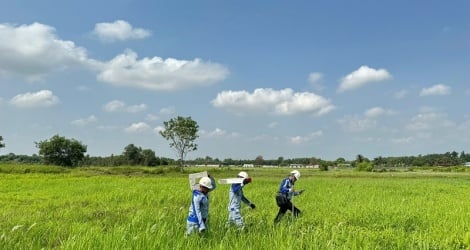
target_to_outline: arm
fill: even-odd
[[[280,188],[280,192],[284,194],[286,194],[293,191],[293,188],[291,186],[288,178],[285,178],[281,183]]]
[[[205,223],[202,217],[201,208],[202,197],[199,195],[197,196],[193,196],[193,201],[194,211],[197,217],[199,227],[199,231],[204,231],[206,228]]]

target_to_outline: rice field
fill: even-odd
[[[185,237],[186,219],[191,197],[187,174],[159,168],[100,168],[66,169],[50,167],[16,166],[0,166],[0,249],[223,249],[470,249],[470,173],[437,173],[428,171],[373,173],[362,173],[345,170],[321,172],[313,169],[301,170],[302,175],[295,188],[307,190],[300,196],[295,197],[294,204],[303,211],[301,217],[293,220],[289,211],[278,226],[272,223],[278,209],[273,198],[281,180],[290,169],[256,169],[247,171],[254,181],[243,189],[246,197],[256,204],[256,210],[244,205],[242,212],[247,230],[241,231],[226,226],[229,185],[219,185],[210,195],[209,230],[207,234]],[[225,170],[195,169],[199,171],[208,170],[216,179],[234,177],[240,169]]]

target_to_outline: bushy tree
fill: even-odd
[[[184,160],[186,156],[189,152],[197,150],[198,145],[194,142],[198,137],[198,132],[199,126],[196,121],[192,120],[191,117],[184,117],[178,116],[177,118],[173,118],[168,121],[164,121],[164,129],[159,132],[166,140],[170,141],[170,147],[174,149],[178,155],[179,161],[178,161],[181,171],[183,171],[184,164]]]
[[[4,137],[0,136],[0,148],[6,147],[5,146],[5,144],[3,142],[3,138]]]
[[[54,135],[50,140],[43,140],[45,141],[36,142],[36,147],[39,148],[39,155],[43,156],[45,164],[50,164],[62,166],[77,166],[84,158],[87,150],[87,146],[78,141],[74,139],[68,139],[64,137],[58,135]]]

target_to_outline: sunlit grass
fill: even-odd
[[[294,221],[289,212],[278,226],[272,224],[277,211],[274,195],[282,178],[288,173],[289,169],[268,169],[248,170],[254,181],[244,188],[245,195],[258,207],[253,210],[244,205],[242,212],[248,229],[242,232],[225,225],[227,219],[228,185],[220,185],[210,195],[210,210],[209,233],[204,236],[195,235],[185,238],[186,217],[191,195],[187,175],[169,169],[143,168],[136,171],[132,167],[113,169],[108,168],[68,169],[54,173],[41,173],[32,166],[26,166],[31,169],[28,173],[11,171],[0,175],[0,211],[2,219],[0,223],[0,249],[183,249],[194,248],[217,249],[470,249],[470,173],[405,172],[383,173],[359,173],[347,170],[322,172],[315,170],[302,170],[302,177],[296,185],[296,189],[307,189],[303,195],[294,199],[294,203],[303,211],[302,216]],[[239,170],[208,170],[217,178],[234,177]]]

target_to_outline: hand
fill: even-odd
[[[250,206],[253,210],[254,209],[256,208],[255,204],[251,203]]]
[[[243,185],[245,185],[251,182],[251,178],[247,178],[243,179]]]

